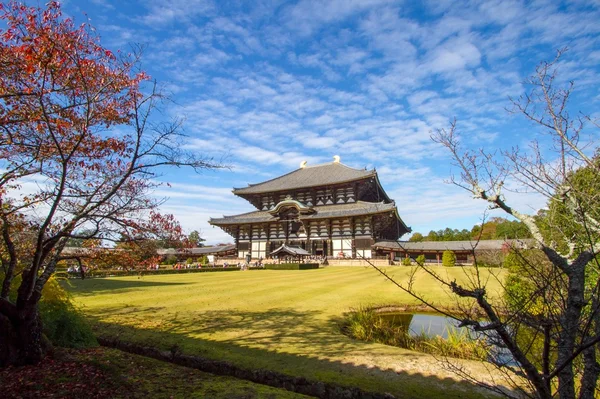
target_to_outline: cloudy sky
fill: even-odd
[[[519,116],[508,113],[509,97],[518,97],[528,89],[523,83],[540,61],[553,59],[556,49],[568,46],[570,50],[560,63],[560,77],[577,83],[572,112],[597,113],[600,54],[600,3],[580,1],[468,1],[305,0],[297,1],[262,0],[246,1],[175,0],[117,1],[110,0],[68,1],[64,3],[64,12],[82,23],[87,18],[100,34],[104,47],[127,50],[132,43],[145,45],[143,68],[172,94],[173,102],[164,116],[185,117],[184,131],[189,137],[188,148],[231,165],[231,170],[208,171],[198,176],[187,170],[166,170],[161,179],[170,183],[155,194],[169,198],[162,210],[175,214],[187,230],[200,230],[209,243],[230,242],[231,237],[206,223],[209,218],[251,211],[251,205],[231,194],[231,189],[266,180],[298,168],[303,159],[312,165],[331,161],[338,154],[345,165],[378,169],[380,180],[408,226],[423,233],[444,227],[469,228],[480,220],[484,206],[459,189],[443,183],[453,173],[447,153],[429,139],[433,129],[446,127],[456,117],[465,147],[498,149],[525,144],[542,132]],[[544,204],[534,195],[508,196],[521,211],[533,212]]]

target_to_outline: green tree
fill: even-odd
[[[442,259],[442,265],[446,267],[454,267],[456,264],[456,256],[454,252],[449,250],[447,250],[443,252]]]
[[[438,232],[431,230],[428,234],[425,240],[426,241],[439,241],[440,239]]]
[[[204,246],[203,242],[205,241],[197,230],[194,230],[189,234],[188,239],[190,243],[193,247],[202,247]]]
[[[414,232],[416,233],[413,233],[409,240],[411,242],[421,242],[424,240],[424,236],[420,233],[418,232]]]

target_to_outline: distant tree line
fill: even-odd
[[[470,230],[466,229],[462,230],[447,228],[436,231],[432,230],[425,236],[419,232],[415,232],[408,241],[414,242],[429,241],[453,241],[476,240],[514,239],[531,238],[531,235],[525,224],[519,221],[512,221],[499,217],[495,217],[484,223],[475,225]]]

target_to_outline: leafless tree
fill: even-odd
[[[600,153],[593,153],[596,143],[598,123],[587,116],[570,116],[568,107],[569,99],[575,90],[573,82],[561,88],[556,75],[562,50],[553,61],[541,63],[528,81],[529,91],[519,99],[511,99],[514,112],[522,114],[544,133],[542,139],[532,141],[526,150],[517,147],[495,153],[484,150],[473,151],[462,149],[456,121],[448,128],[434,132],[431,139],[447,148],[460,174],[451,177],[450,182],[466,190],[476,199],[486,201],[491,209],[498,209],[524,223],[534,239],[534,249],[513,248],[512,252],[519,265],[517,278],[522,285],[510,289],[508,280],[497,278],[507,291],[502,299],[494,298],[487,290],[488,285],[476,263],[474,270],[464,281],[449,281],[437,270],[424,264],[418,268],[432,276],[458,299],[453,313],[429,301],[419,293],[413,277],[407,282],[394,282],[402,289],[438,310],[458,320],[460,325],[485,335],[491,344],[511,353],[511,361],[502,361],[496,357],[491,360],[517,388],[513,395],[526,395],[538,398],[592,398],[596,396],[600,365],[597,360],[600,338],[600,283],[599,279],[600,223]],[[534,215],[515,209],[504,195],[505,183],[510,179],[520,187],[515,192],[533,191],[547,197],[548,209]],[[498,390],[510,397],[509,391]],[[457,368],[467,378],[473,378]]]

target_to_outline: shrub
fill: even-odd
[[[415,260],[417,263],[417,264],[421,265],[425,264],[426,259],[424,254],[420,254]]]
[[[443,252],[442,261],[442,265],[446,267],[452,267],[456,265],[456,256],[454,252],[449,250],[447,250]]]
[[[205,255],[204,255],[200,258],[199,262],[204,265],[209,263],[208,261],[208,257]]]
[[[97,346],[97,342],[90,326],[84,317],[72,302],[70,296],[59,284],[56,278],[52,277],[46,284],[43,289],[42,298],[39,304],[39,308],[45,334],[52,343],[57,346],[75,348],[83,348],[93,346]]]
[[[191,258],[187,258],[186,263],[186,264],[190,265],[194,263],[194,260],[190,257]]]
[[[164,263],[168,265],[175,265],[177,262],[177,257],[174,255],[168,255],[165,260]]]
[[[405,257],[402,261],[402,265],[406,266],[410,266],[412,265],[412,261],[411,258],[407,257]]]

